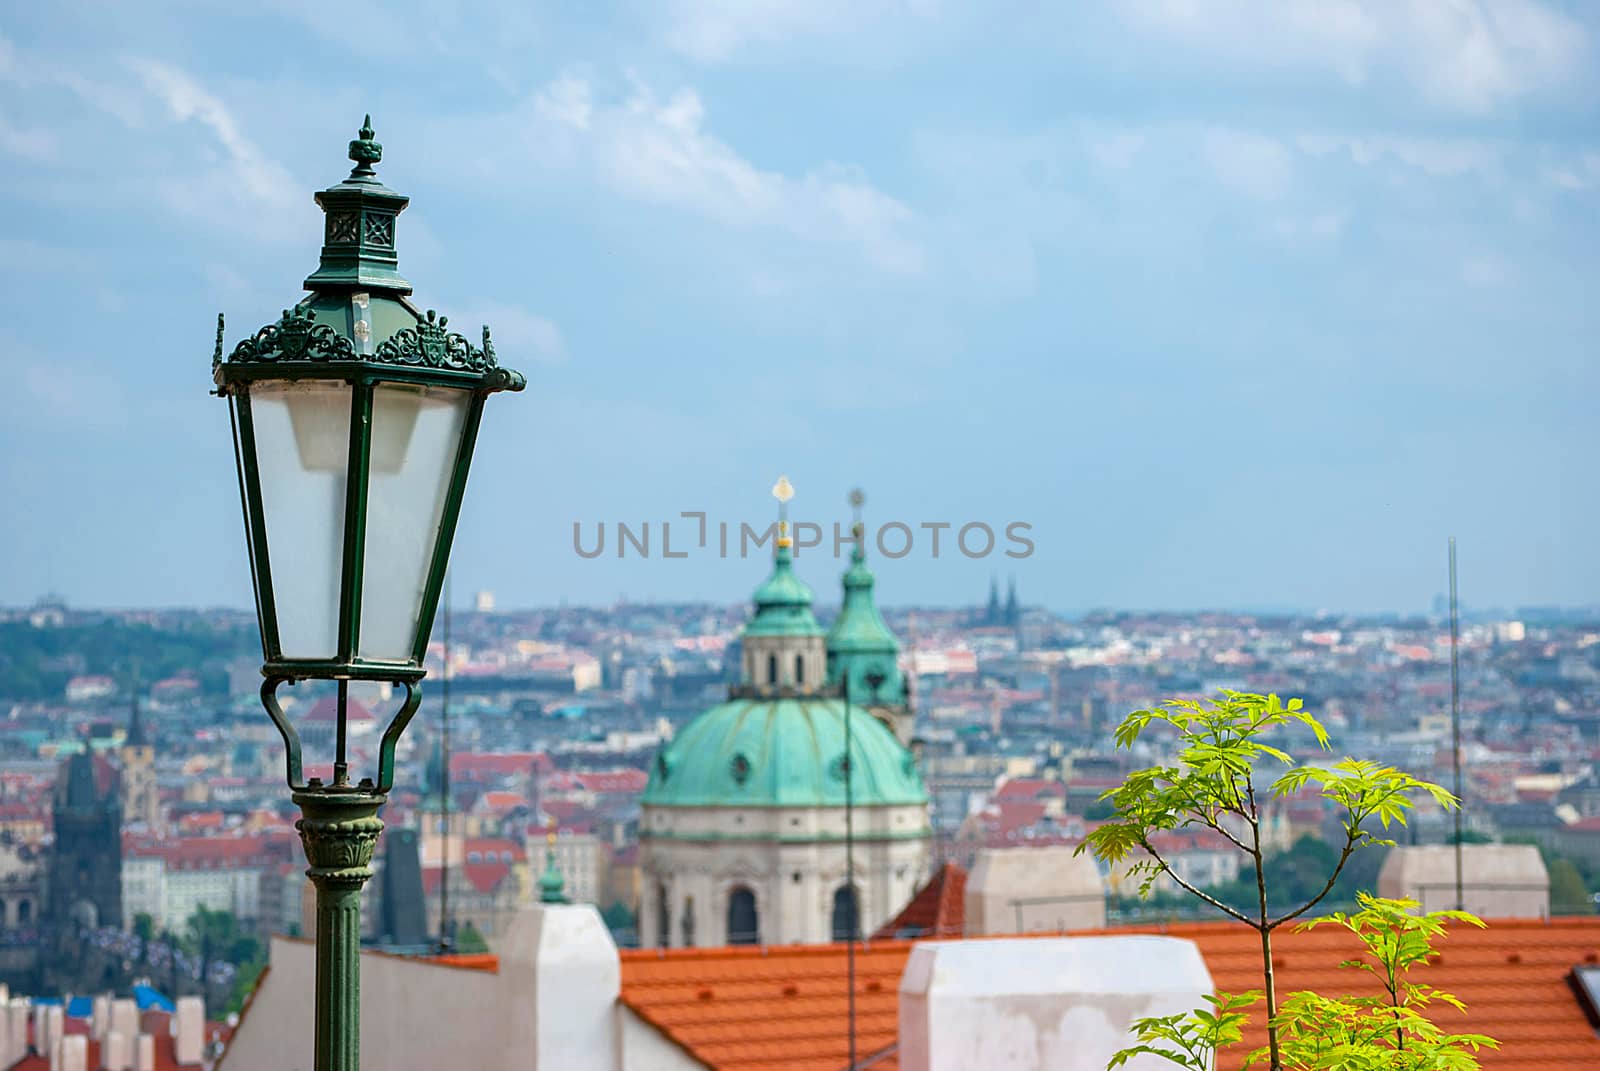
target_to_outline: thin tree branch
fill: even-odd
[[[1241,851],[1249,853],[1250,849],[1219,823],[1208,817],[1203,816],[1201,820],[1204,825],[1220,834]]]
[[[1357,837],[1356,831],[1352,828],[1347,830],[1347,840],[1340,857],[1331,875],[1323,889],[1310,901],[1298,909],[1279,918],[1268,925],[1268,929],[1274,929],[1304,914],[1323,900],[1333,888],[1350,857],[1354,854]]]
[[[1156,862],[1163,872],[1167,874],[1181,887],[1193,895],[1228,915],[1257,929],[1259,925],[1247,916],[1185,881],[1146,841],[1141,841],[1141,846]]]

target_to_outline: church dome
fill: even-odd
[[[736,698],[712,708],[691,721],[657,756],[642,801],[647,806],[722,806],[841,807],[845,805],[845,703],[838,698]],[[856,703],[850,718],[852,803],[857,806],[926,804],[928,797],[912,757],[885,725]]]
[[[743,631],[744,674],[728,700],[700,714],[664,746],[654,762],[642,800],[645,806],[842,807],[846,802],[846,702],[836,681],[824,681],[823,664],[832,662],[823,631],[812,612],[812,591],[795,575],[786,521],[781,519],[771,573],[754,592],[754,613]],[[927,805],[927,794],[911,753],[863,704],[865,692],[850,697],[850,792],[855,806]],[[881,637],[867,640],[861,653],[878,653],[893,673],[893,641],[871,604],[869,573],[865,604],[854,607],[865,626],[847,625],[852,634],[868,630],[874,620],[890,644],[885,650]],[[774,492],[784,503],[792,489],[782,479]],[[857,560],[857,576],[866,570]]]

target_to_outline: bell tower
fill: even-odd
[[[159,832],[161,827],[160,803],[154,768],[154,750],[142,722],[139,704],[139,675],[135,671],[130,690],[130,712],[128,724],[119,755],[122,766],[121,789],[123,817],[125,821],[142,823],[152,832]]]
[[[854,512],[852,562],[843,577],[843,599],[840,613],[827,637],[828,683],[847,695],[852,703],[860,704],[891,729],[902,744],[909,746],[915,722],[906,680],[899,665],[899,642],[884,621],[875,603],[875,578],[865,561],[865,529],[860,516],[865,496],[859,489],[851,492],[849,500]]]
[[[742,688],[747,694],[765,697],[807,695],[820,691],[827,678],[825,634],[812,612],[812,592],[793,572],[793,542],[788,531],[787,504],[795,492],[786,477],[780,477],[772,492],[779,501],[779,532],[776,542],[773,572],[754,594],[755,612],[742,637],[743,657]]]

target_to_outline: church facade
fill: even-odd
[[[898,645],[873,603],[873,577],[864,560],[863,540],[856,538],[839,620],[825,633],[813,614],[811,592],[794,573],[791,541],[781,528],[771,576],[754,592],[755,612],[742,634],[741,673],[727,700],[696,717],[657,755],[643,799],[640,836],[644,880],[639,933],[646,948],[827,942],[871,931],[905,905],[927,874],[931,834],[927,793],[907,744],[913,723],[910,701],[898,663]]]

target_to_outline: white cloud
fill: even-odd
[[[695,90],[683,88],[664,98],[637,78],[628,98],[615,103],[596,103],[594,89],[584,80],[566,76],[547,87],[535,98],[535,119],[549,125],[558,142],[551,149],[552,158],[570,160],[591,169],[601,181],[626,197],[689,212],[735,229],[784,231],[811,242],[855,247],[876,268],[894,274],[915,274],[925,267],[925,253],[913,234],[918,222],[913,210],[875,187],[855,170],[831,163],[794,176],[758,167],[707,129],[704,104]]]
[[[165,105],[174,119],[180,122],[195,120],[210,129],[228,159],[230,177],[255,199],[271,204],[280,205],[300,200],[302,193],[285,168],[267,157],[242,134],[234,117],[218,98],[207,92],[187,74],[173,67],[148,59],[130,59],[127,64],[141,79],[148,91]]]
[[[1560,188],[1572,191],[1582,191],[1600,186],[1600,153],[1584,153],[1580,158],[1555,167],[1549,173],[1550,179]]]
[[[1319,157],[1341,152],[1359,165],[1370,166],[1391,158],[1436,177],[1451,177],[1473,172],[1487,173],[1495,169],[1501,158],[1501,149],[1480,140],[1324,133],[1308,133],[1297,138],[1296,143],[1303,152]]]
[[[1257,133],[1213,127],[1203,133],[1201,143],[1203,153],[1214,174],[1225,184],[1250,196],[1262,199],[1274,199],[1286,193],[1292,177],[1293,166],[1290,153],[1279,141]]]
[[[24,89],[52,87],[65,89],[97,109],[112,115],[129,127],[138,126],[141,117],[137,106],[127,93],[117,87],[94,80],[54,59],[21,54],[9,39],[0,33],[0,79]]]
[[[538,94],[535,99],[535,107],[539,114],[548,119],[581,130],[589,129],[593,108],[590,86],[585,80],[567,74],[557,79]]]
[[[1584,72],[1589,51],[1584,28],[1573,18],[1541,0],[1271,0],[1119,0],[1119,14],[1134,28],[1211,54],[1222,60],[1287,71],[1326,70],[1351,85],[1366,83],[1376,72],[1404,80],[1435,105],[1467,112],[1486,112],[1506,101],[1561,85]]]
[[[665,17],[664,39],[671,49],[702,63],[729,62],[750,49],[805,37],[858,38],[862,29],[874,22],[935,15],[942,7],[940,0],[671,0],[657,8]]]

